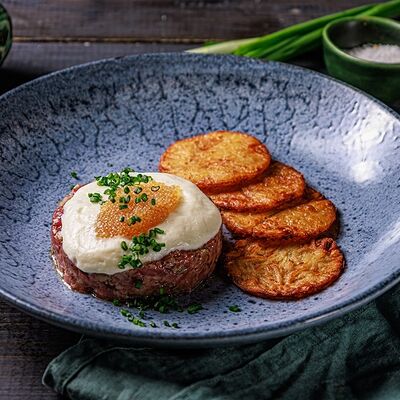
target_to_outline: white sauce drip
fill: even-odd
[[[108,188],[99,186],[94,181],[80,188],[72,198],[65,203],[62,219],[62,228],[63,248],[67,256],[78,268],[87,273],[103,273],[109,275],[126,271],[129,267],[122,269],[118,268],[118,263],[122,255],[125,254],[120,245],[123,240],[130,242],[125,238],[121,237],[105,238],[97,238],[95,230],[97,218],[100,211],[100,204],[91,203],[88,197],[88,193],[102,193]],[[200,248],[217,234],[222,224],[221,216],[216,206],[193,183],[173,175],[161,173],[149,173],[144,174],[151,176],[155,181],[171,185],[179,185],[182,191],[182,196],[180,204],[167,218],[162,224],[157,226],[166,233],[157,236],[157,241],[167,244],[160,252],[155,252],[150,249],[149,253],[140,257],[141,262],[147,262],[159,260],[174,250],[194,250]]]

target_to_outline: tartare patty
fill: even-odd
[[[143,182],[131,186],[123,184],[123,189],[130,187],[131,198],[128,203],[118,200],[118,190],[115,201],[109,201],[107,187],[99,187],[99,193],[88,193],[93,184],[77,187],[61,202],[53,214],[51,234],[52,255],[57,270],[66,284],[72,289],[84,293],[89,293],[103,299],[112,300],[117,299],[122,300],[159,295],[161,288],[165,294],[179,294],[191,292],[213,272],[222,248],[221,219],[206,196],[191,183],[170,175],[155,173],[150,184]],[[157,202],[169,198],[173,207],[166,204],[163,207]],[[142,200],[143,193],[147,193],[146,201],[135,201],[139,196]],[[182,234],[174,231],[182,224]],[[151,192],[150,188],[157,188],[156,194]],[[158,221],[158,225],[151,225],[154,221]],[[189,221],[193,223],[191,232]],[[164,182],[170,189],[164,188]],[[120,208],[119,204],[128,205]],[[139,186],[142,190],[136,190]]]

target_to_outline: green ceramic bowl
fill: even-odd
[[[369,61],[349,55],[346,50],[368,43],[381,44],[400,44],[400,24],[390,19],[374,17],[352,17],[340,19],[329,24],[323,30],[324,61],[329,74],[361,89],[386,102],[391,103],[400,100],[400,63],[386,63]]]
[[[11,47],[12,41],[12,29],[11,20],[6,10],[0,5],[0,66],[8,54]]]

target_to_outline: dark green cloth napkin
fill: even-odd
[[[150,400],[190,400],[237,399],[244,400],[261,399],[400,399],[400,285],[377,300],[364,307],[322,326],[308,329],[280,340],[238,347],[201,350],[159,350],[120,346],[94,339],[85,338],[52,361],[45,371],[43,382],[58,392],[68,395],[71,399],[88,400],[96,399],[129,400],[133,399]]]

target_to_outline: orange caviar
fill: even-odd
[[[128,239],[146,232],[160,224],[177,208],[181,200],[181,190],[179,186],[172,186],[157,182],[151,181],[147,183],[141,183],[136,186],[129,186],[129,192],[124,192],[124,188],[119,188],[116,192],[115,202],[107,201],[102,205],[96,223],[96,233],[97,237],[106,238],[119,236],[128,238]],[[118,199],[127,198],[130,200],[122,204]],[[139,202],[135,199],[140,199]]]

